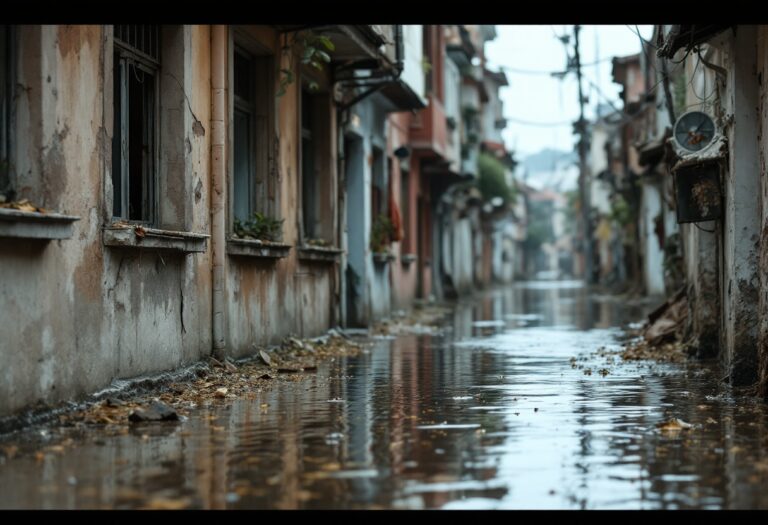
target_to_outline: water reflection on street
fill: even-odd
[[[620,362],[620,358],[593,355],[598,348],[617,349],[625,324],[642,319],[650,305],[630,305],[618,298],[589,296],[579,282],[525,282],[458,305],[443,335],[412,335],[378,339],[365,354],[324,364],[315,377],[298,383],[283,383],[258,398],[202,407],[183,423],[142,425],[110,436],[98,430],[52,431],[55,438],[75,441],[56,455],[21,455],[0,465],[0,507],[5,508],[407,508],[768,508],[768,421],[762,405],[721,394],[714,365],[683,366]],[[660,433],[655,425],[672,417],[682,419],[695,427],[673,435]]]

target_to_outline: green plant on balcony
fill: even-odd
[[[380,214],[374,219],[371,230],[370,245],[371,250],[375,253],[389,253],[390,245],[396,233],[394,226],[390,219],[385,214]]]
[[[479,174],[477,184],[480,191],[485,201],[489,201],[496,197],[502,198],[505,204],[510,203],[514,197],[514,193],[507,183],[504,164],[492,155],[486,152],[481,152],[478,158],[478,168]]]
[[[290,41],[283,46],[282,51],[289,56],[289,68],[281,69],[280,86],[276,96],[281,97],[286,93],[287,87],[295,80],[294,71],[294,57],[300,53],[302,64],[310,65],[322,72],[324,64],[328,64],[331,60],[329,53],[335,51],[335,44],[326,36],[317,34],[311,31],[301,31],[292,33]],[[314,91],[319,88],[317,82],[309,81],[309,90]]]
[[[235,236],[244,239],[252,239],[273,242],[280,242],[282,238],[282,225],[285,219],[277,219],[266,216],[256,211],[251,218],[245,221],[235,219],[233,226]]]

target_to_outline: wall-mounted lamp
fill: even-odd
[[[396,149],[393,152],[396,157],[400,159],[404,159],[408,157],[410,154],[410,150],[405,146],[401,146]]]

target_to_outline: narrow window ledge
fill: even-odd
[[[343,252],[343,250],[333,247],[307,245],[303,245],[297,248],[299,259],[311,261],[332,262],[337,262],[340,256]]]
[[[392,261],[396,259],[395,255],[387,252],[373,252],[373,259],[375,263],[383,264],[387,264]]]
[[[4,208],[0,208],[0,237],[49,240],[71,238],[73,234],[73,222],[80,220],[80,217],[54,213],[31,212]]]
[[[401,254],[400,261],[401,259],[401,264],[405,266],[408,266],[415,262],[418,258],[416,254],[408,253],[404,254]]]
[[[103,231],[103,241],[106,246],[126,248],[146,248],[168,250],[186,253],[201,253],[206,251],[207,239],[211,237],[206,234],[158,229],[137,225],[107,226]]]
[[[273,259],[279,259],[287,257],[291,248],[291,245],[274,242],[251,239],[244,239],[231,237],[227,239],[226,252],[231,255]]]

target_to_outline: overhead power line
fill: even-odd
[[[537,122],[520,119],[509,117],[505,117],[506,121],[524,125],[537,126],[546,127],[569,126],[573,124],[574,120],[567,121],[561,122]]]

